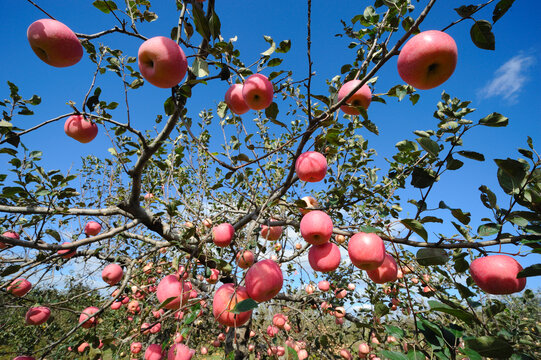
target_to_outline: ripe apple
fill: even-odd
[[[337,245],[329,242],[319,245],[311,245],[308,256],[309,262],[313,270],[323,272],[330,272],[335,270],[339,267],[340,263],[341,257],[340,251]]]
[[[218,282],[219,278],[220,271],[217,269],[213,269],[215,268],[211,269],[211,274],[209,278],[206,279],[209,284],[214,284]]]
[[[163,306],[167,309],[178,309],[182,306],[188,301],[191,289],[191,284],[183,281],[179,281],[179,278],[175,275],[166,275],[160,282],[157,287],[156,294],[159,302],[162,303],[170,298],[176,298]]]
[[[100,224],[95,221],[90,221],[85,225],[84,232],[87,236],[94,236],[100,233],[102,228]]]
[[[365,343],[360,343],[358,347],[359,356],[362,357],[364,357],[371,352],[369,351],[371,350],[369,345]]]
[[[138,63],[139,69],[143,77],[149,82],[155,86],[161,88],[170,88],[178,84],[185,76],[187,69],[187,60],[183,51],[176,42],[168,38],[162,36],[158,36],[147,40],[140,46],[138,53]]]
[[[475,259],[470,265],[470,273],[475,283],[484,291],[490,294],[499,295],[510,294],[522,291],[526,285],[526,278],[517,278],[517,274],[523,270],[522,266],[512,257],[505,255],[492,255]]]
[[[383,263],[386,253],[384,242],[379,236],[374,233],[369,233],[359,232],[352,236],[348,245],[348,253],[353,265],[363,270],[373,270],[379,267]]]
[[[247,78],[243,86],[242,90],[242,94],[246,104],[250,108],[254,110],[261,110],[265,109],[272,103],[273,99],[273,94],[274,92],[272,83],[268,79],[267,77],[261,74],[253,74]]]
[[[73,31],[66,25],[56,20],[50,19],[41,19],[32,23],[27,30],[27,38],[32,49],[40,59],[49,65],[56,67],[65,67],[73,65],[79,62],[83,54],[83,49],[79,40]]]
[[[320,281],[318,284],[319,291],[320,290],[324,292],[328,291],[330,288],[330,283],[328,281],[324,280]]]
[[[144,355],[144,359],[147,360],[162,360],[165,355],[165,351],[162,350],[162,346],[158,344],[152,344],[147,347],[147,348]]]
[[[213,240],[216,245],[220,247],[227,247],[231,242],[234,236],[235,231],[233,226],[228,223],[223,223],[219,225],[214,227],[212,231],[213,233]]]
[[[319,203],[318,202],[314,197],[310,196],[306,196],[301,199],[302,200],[306,203],[306,207],[305,205],[304,208],[300,208],[299,210],[301,213],[301,214],[305,215],[309,212],[314,209],[316,209],[319,207]]]
[[[13,295],[17,297],[21,297],[25,295],[25,294],[29,292],[32,286],[30,282],[27,280],[23,278],[18,278],[14,280],[13,280],[7,288],[7,292],[9,292]]]
[[[340,356],[344,359],[349,360],[354,359],[349,351],[350,350],[345,349],[341,349],[340,352]]]
[[[235,307],[237,303],[238,303],[249,298],[248,292],[245,287],[239,286],[235,289],[234,283],[228,283],[221,286],[216,292],[213,299],[213,315],[218,322],[224,326],[235,327],[243,326],[250,318],[252,310],[235,314],[231,312]]]
[[[10,238],[19,240],[20,238],[19,234],[15,232],[11,231],[8,231],[4,233],[3,232],[2,236]],[[0,249],[3,249],[7,247],[7,244],[0,242]]]
[[[44,323],[49,319],[51,312],[49,308],[43,306],[39,306],[37,307],[33,307],[29,309],[25,316],[25,320],[26,324],[31,325],[40,325]]]
[[[395,281],[397,279],[398,267],[396,262],[394,258],[390,254],[386,254],[383,263],[377,269],[367,271],[367,275],[368,275],[370,279],[379,284],[383,284],[383,283]]]
[[[305,290],[308,295],[309,293],[309,295],[314,293],[315,289],[313,285],[312,284],[308,284],[307,286],[306,284]]]
[[[372,94],[370,89],[366,83],[361,88],[354,93],[346,102],[347,105],[343,105],[339,108],[345,113],[351,115],[359,115],[360,111],[356,107],[362,107],[366,110],[369,106],[371,102]],[[338,93],[338,101],[340,101],[348,95],[361,81],[359,80],[351,80],[342,85]]]
[[[72,257],[76,254],[76,249],[74,248],[72,249],[66,249],[60,250],[57,252],[62,258],[67,259],[71,258]],[[71,244],[70,242],[65,242],[61,244],[64,245]]]
[[[288,317],[285,315],[281,313],[278,313],[273,316],[273,320],[272,321],[274,326],[279,327],[277,328],[283,329],[286,324],[288,320]]]
[[[167,354],[167,360],[189,360],[192,358],[196,351],[183,344],[177,343],[176,342],[169,350]]]
[[[405,82],[414,87],[422,90],[431,89],[440,85],[448,79],[453,73],[455,69],[457,61],[457,47],[455,42],[451,36],[443,32],[435,30],[430,30],[419,33],[409,40],[403,47],[399,55],[397,64],[399,75]]]
[[[300,223],[300,229],[301,235],[305,241],[313,245],[320,245],[328,242],[331,237],[333,229],[333,224],[331,219],[325,212],[318,210],[314,210],[303,216]]]
[[[297,159],[295,164],[295,168],[297,175],[301,181],[312,182],[317,182],[321,181],[325,177],[327,170],[327,161],[324,155],[318,152],[314,151],[309,151],[300,155]]]
[[[281,270],[277,263],[270,259],[266,259],[258,262],[251,266],[247,272],[245,278],[245,285],[250,298],[258,302],[262,302],[270,300],[279,293],[283,285],[283,275]]]
[[[229,108],[234,114],[241,115],[247,112],[250,108],[246,103],[244,99],[242,91],[243,91],[243,84],[233,84],[227,91],[225,95],[225,102]]]
[[[135,342],[130,345],[130,349],[131,353],[136,354],[138,354],[142,349],[142,344],[139,342]]]
[[[282,226],[272,226],[270,227],[266,225],[262,225],[261,228],[261,235],[265,240],[274,241],[278,240],[281,237],[283,229]],[[270,221],[273,222],[277,220],[271,218]]]
[[[82,143],[88,143],[94,139],[97,135],[98,131],[98,126],[94,123],[88,120],[81,115],[71,115],[66,121],[64,125],[64,130],[67,135],[72,138]]]
[[[96,326],[98,321],[97,316],[90,318],[91,316],[99,311],[99,308],[95,307],[91,306],[93,307],[88,307],[84,309],[79,318],[79,323],[85,323],[81,325],[81,327],[86,328],[90,328]],[[91,319],[85,322],[84,321],[88,319],[89,318]]]
[[[254,255],[252,251],[247,250],[242,252],[238,252],[236,256],[236,260],[239,267],[243,269],[247,269],[251,266],[252,266],[255,260],[255,259]]]
[[[113,263],[108,265],[103,269],[102,274],[102,279],[107,283],[110,285],[114,285],[120,282],[123,276],[123,270],[121,266]]]

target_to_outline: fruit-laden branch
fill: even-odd
[[[93,236],[63,245],[51,244],[40,242],[29,241],[17,239],[0,235],[0,240],[4,243],[16,246],[21,246],[27,248],[31,248],[39,250],[51,250],[55,251],[67,249],[71,249],[97,242],[104,239],[110,238],[123,232],[140,224],[140,221],[136,219],[125,225],[114,228],[109,231],[96,236]]]

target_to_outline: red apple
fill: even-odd
[[[250,318],[252,311],[248,311],[237,314],[234,314],[230,311],[235,308],[236,304],[249,298],[248,292],[245,287],[239,286],[235,289],[234,283],[228,283],[221,286],[216,292],[213,299],[213,315],[218,322],[224,326],[235,327],[243,326]]]
[[[71,115],[66,121],[64,125],[64,130],[67,135],[72,138],[82,143],[88,143],[94,139],[97,135],[98,131],[98,126],[94,123],[88,120],[81,115]]]
[[[309,151],[300,155],[297,159],[295,164],[295,168],[297,175],[301,181],[312,182],[318,182],[324,179],[327,172],[327,161],[324,155],[318,152],[314,151]]]
[[[161,360],[163,359],[165,355],[165,351],[162,350],[162,346],[157,344],[152,344],[147,347],[147,348],[144,355],[144,359],[147,360]]]
[[[340,356],[344,359],[349,360],[353,359],[353,358],[350,352],[346,349],[341,349],[340,352]]]
[[[279,293],[283,285],[283,275],[281,270],[277,263],[270,259],[266,259],[258,262],[251,266],[246,274],[245,279],[246,288],[250,298],[258,302],[262,302],[270,300]]]
[[[225,95],[225,102],[229,108],[234,114],[241,115],[247,112],[250,108],[246,103],[242,94],[243,88],[243,84],[233,84],[227,91]]]
[[[247,78],[243,86],[242,90],[242,94],[246,104],[250,108],[254,110],[261,110],[265,109],[272,103],[273,99],[273,92],[274,92],[272,83],[268,79],[267,77],[261,74],[253,74]]]
[[[361,88],[354,93],[346,102],[347,105],[343,105],[339,108],[345,113],[351,115],[359,115],[360,111],[356,107],[362,107],[366,110],[370,106],[372,94],[370,89],[366,83]],[[340,101],[354,89],[362,81],[358,80],[351,80],[342,85],[338,93],[338,101]]]
[[[170,88],[178,84],[185,76],[187,69],[187,60],[183,51],[176,42],[168,38],[162,36],[158,36],[147,40],[140,46],[138,53],[138,66],[143,77],[149,82],[155,86],[162,88]]]
[[[470,265],[470,273],[475,283],[484,291],[490,294],[499,295],[510,294],[522,291],[526,285],[526,278],[517,278],[517,274],[523,270],[522,266],[512,257],[505,255],[492,255],[475,259]]]
[[[314,210],[303,216],[300,223],[300,229],[301,235],[305,241],[313,245],[320,245],[328,242],[331,237],[333,229],[333,224],[331,219],[325,212],[318,210]]]
[[[231,242],[234,236],[235,231],[233,226],[228,223],[223,223],[219,225],[214,227],[212,231],[213,233],[213,240],[216,245],[220,247],[227,247]]]
[[[18,278],[14,280],[13,280],[7,288],[7,292],[9,292],[13,295],[17,297],[21,297],[25,295],[25,294],[29,292],[32,286],[30,282],[27,280],[23,278]]]
[[[283,229],[282,226],[272,226],[270,227],[266,225],[262,225],[261,228],[261,236],[266,240],[273,241],[277,240],[281,237]],[[271,222],[277,221],[274,219],[270,219]]]
[[[79,318],[79,323],[85,323],[81,325],[84,328],[90,328],[96,326],[98,321],[97,316],[90,318],[91,316],[99,311],[99,308],[95,307],[86,307],[88,308],[84,309]],[[91,319],[85,322],[84,321],[88,319],[89,318]]]
[[[313,270],[323,272],[330,272],[335,270],[339,267],[341,256],[338,246],[332,243],[328,242],[321,245],[311,245],[308,256],[309,262]]]
[[[87,236],[94,236],[100,233],[102,229],[101,225],[98,222],[94,221],[90,221],[85,225],[84,232]]]
[[[435,30],[430,30],[419,33],[409,40],[403,47],[398,58],[397,66],[400,77],[407,83],[412,86],[419,89],[431,89],[440,85],[448,79],[453,73],[455,69],[457,61],[457,47],[455,42],[451,36],[443,32]]]
[[[62,258],[67,259],[71,258],[72,257],[76,254],[76,249],[74,248],[72,249],[66,249],[60,250],[57,252]],[[61,244],[64,245],[70,244],[70,242],[65,242]]]
[[[35,358],[30,356],[18,356],[13,359],[14,360],[35,360]]]
[[[306,196],[301,199],[302,200],[306,203],[306,207],[305,205],[304,208],[300,208],[299,210],[301,213],[301,214],[305,215],[309,212],[314,209],[316,209],[319,207],[319,203],[318,202],[314,197],[310,196]]]
[[[160,282],[157,287],[156,294],[159,302],[162,303],[166,300],[170,298],[176,298],[164,306],[167,309],[178,309],[182,306],[188,301],[191,289],[191,285],[189,282],[179,281],[179,278],[175,275],[166,275]]]
[[[167,354],[167,360],[190,360],[193,356],[195,354],[195,350],[191,349],[187,346],[183,344],[177,343],[176,342],[169,350]]]
[[[360,357],[364,357],[368,354],[369,354],[371,349],[370,349],[369,345],[365,343],[361,343],[360,345],[359,343],[358,349],[359,355]]]
[[[318,283],[318,287],[320,290],[325,292],[329,290],[330,288],[330,283],[328,281],[324,280],[323,280]]]
[[[211,269],[211,274],[209,278],[206,279],[209,284],[214,284],[218,282],[219,278],[220,271],[217,269],[213,269],[215,268]]]
[[[109,264],[103,269],[102,274],[102,279],[107,283],[110,285],[114,285],[120,282],[123,276],[123,270],[121,266],[117,264]]]
[[[138,354],[142,349],[142,344],[139,342],[135,342],[130,345],[130,349],[131,353],[136,354]]]
[[[11,231],[8,231],[4,233],[3,232],[2,236],[10,238],[19,240],[20,238],[19,234],[15,232]],[[0,242],[0,249],[3,249],[7,247],[7,244]]]
[[[383,263],[386,253],[384,242],[379,236],[374,233],[368,233],[360,232],[352,236],[348,244],[348,253],[353,265],[363,270],[373,270],[379,267]]]
[[[252,251],[246,250],[248,251],[238,252],[236,256],[236,260],[239,267],[243,269],[247,269],[251,266],[252,266],[255,260],[255,259],[254,255]]]
[[[397,279],[398,267],[396,262],[394,258],[390,254],[386,254],[383,263],[377,269],[367,271],[367,275],[368,275],[370,279],[379,284],[383,284],[383,283],[395,281]]]
[[[83,54],[83,49],[79,40],[73,31],[66,25],[56,20],[50,19],[40,19],[31,24],[27,30],[27,38],[32,49],[40,59],[49,65],[56,67],[65,67],[73,65],[79,62]]]
[[[26,314],[25,319],[26,324],[31,325],[40,325],[44,323],[49,319],[51,312],[49,308],[42,306],[37,306],[39,307],[34,307],[30,308]]]

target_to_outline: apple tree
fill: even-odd
[[[80,33],[76,24],[64,25],[57,5],[28,1],[27,36],[34,58],[54,78],[65,67],[85,67],[86,89],[79,94],[65,93],[50,82],[48,92],[60,92],[65,106],[45,121],[40,113],[42,98],[8,78],[0,123],[0,357],[7,359],[101,359],[279,358],[284,359],[423,359],[540,358],[539,293],[526,284],[527,278],[540,275],[541,223],[541,159],[530,136],[506,159],[495,159],[492,174],[500,188],[490,188],[484,179],[467,179],[479,187],[479,199],[456,199],[454,204],[444,202],[442,179],[462,171],[466,162],[489,161],[475,146],[491,128],[505,128],[511,120],[497,112],[479,114],[459,92],[448,93],[444,87],[458,63],[457,42],[473,42],[479,52],[495,49],[493,29],[513,5],[513,0],[459,6],[444,19],[432,15],[437,1],[379,0],[352,8],[339,36],[350,57],[325,80],[313,71],[317,60],[312,56],[315,2],[305,1],[303,13],[292,15],[305,24],[305,44],[264,36],[265,44],[255,53],[240,52],[234,29],[225,29],[226,2],[185,0],[163,2],[142,0],[94,1],[83,10],[106,26],[92,33]],[[390,106],[398,113],[411,110],[425,94],[442,94],[433,107],[433,129],[412,129],[384,159],[367,139],[387,136],[378,126],[383,120],[371,114],[373,106]],[[49,167],[48,152],[58,144],[65,152],[82,151],[77,170],[66,164],[59,170]],[[453,39],[447,32],[468,26],[470,38]],[[381,78],[394,70],[402,81],[389,86]],[[478,219],[468,210],[474,201],[487,209]],[[28,139],[38,134],[47,142],[42,151]],[[303,66],[287,66],[289,59],[305,58]],[[64,123],[64,134],[52,127]],[[534,265],[520,266],[524,258]]]

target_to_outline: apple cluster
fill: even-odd
[[[262,110],[267,108],[272,103],[274,91],[272,84],[264,74],[253,74],[246,79],[243,85],[241,84],[232,84],[225,94],[225,102],[229,108],[234,114],[241,115],[251,109],[256,110]]]

